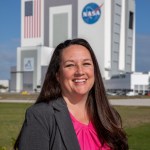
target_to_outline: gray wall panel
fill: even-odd
[[[78,6],[77,0],[45,0],[44,9],[44,44],[45,46],[49,46],[49,7],[57,6],[66,5],[72,4],[72,36],[73,38],[77,37],[77,33],[78,29],[77,30],[78,26],[77,28],[78,21],[77,23],[78,18],[77,20],[78,14],[77,15],[78,9],[77,5]]]
[[[23,70],[24,68],[24,58],[34,58],[34,70],[32,74],[29,74],[32,76],[28,79],[30,80],[31,77],[33,81],[32,80],[33,86],[34,87],[38,86],[36,85],[37,75],[37,63],[38,65],[37,60],[37,51],[35,50],[31,50],[29,51],[21,51],[21,66],[22,70],[20,71],[25,71]],[[25,72],[24,73],[25,75]],[[27,73],[28,75],[28,72]],[[29,75],[28,76],[29,78]],[[24,79],[24,76],[23,77]]]

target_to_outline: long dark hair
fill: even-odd
[[[63,50],[71,45],[81,45],[87,48],[91,55],[94,66],[95,82],[93,87],[90,92],[87,102],[87,110],[93,121],[93,123],[97,131],[99,138],[100,139],[102,143],[107,143],[112,149],[119,150],[124,150],[128,149],[128,147],[126,135],[122,128],[122,123],[121,118],[117,111],[112,107],[110,105],[107,98],[104,86],[102,77],[100,72],[98,63],[94,53],[90,45],[87,41],[83,39],[78,38],[71,40],[67,40],[57,46],[52,56],[43,85],[43,87],[39,96],[36,103],[43,102],[43,101],[48,102],[51,100],[61,96],[61,88],[56,78],[56,74],[59,70],[61,59],[61,55]]]
[[[122,127],[122,123],[121,118],[117,111],[109,104],[106,94],[104,86],[102,77],[100,72],[98,63],[94,53],[90,45],[87,41],[83,39],[77,38],[78,39],[67,40],[64,42],[59,44],[55,49],[51,58],[51,59],[45,78],[41,91],[37,99],[36,103],[44,102],[48,103],[50,101],[62,96],[61,93],[61,89],[60,85],[57,80],[56,75],[56,73],[58,73],[60,67],[61,57],[62,51],[66,48],[72,45],[81,45],[87,48],[91,55],[94,66],[95,82],[89,94],[86,105],[87,105],[87,109],[88,113],[91,118],[97,132],[99,138],[102,144],[106,143],[114,150],[127,150],[128,148],[127,138],[125,133]]]

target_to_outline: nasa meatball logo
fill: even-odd
[[[97,22],[100,18],[101,14],[101,8],[103,4],[100,6],[95,3],[90,3],[86,5],[83,9],[82,13],[82,17],[85,23],[89,24],[93,24]]]

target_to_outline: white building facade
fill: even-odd
[[[104,79],[108,79],[112,77],[111,76],[127,72],[135,72],[135,0],[95,0],[94,2],[90,0],[83,1],[83,0],[37,0],[21,0],[21,45],[17,49],[17,64],[16,68],[11,68],[11,75],[10,90],[18,91],[19,92],[23,90],[33,90],[42,85],[42,82],[54,48],[61,42],[67,39],[78,38],[85,38],[89,42],[93,49],[97,58],[101,71],[102,75]]]
[[[134,96],[135,95],[140,95],[138,94],[145,95],[147,93],[149,93],[150,89],[150,72],[144,73],[139,72],[135,72],[133,73],[129,73],[117,75],[112,76],[111,79],[107,80],[105,80],[105,85],[108,91],[114,93],[124,92],[124,94],[129,93],[127,92],[132,92]]]

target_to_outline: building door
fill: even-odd
[[[50,15],[49,13],[50,18],[49,21],[50,19],[49,26],[50,24],[49,29],[50,29],[49,32],[50,39],[49,43],[50,47],[55,47],[61,42],[67,39],[72,38],[72,5],[66,5],[62,6],[50,7],[49,11]]]
[[[28,91],[33,91],[33,71],[29,71],[31,72],[24,72],[23,75],[23,90]]]

